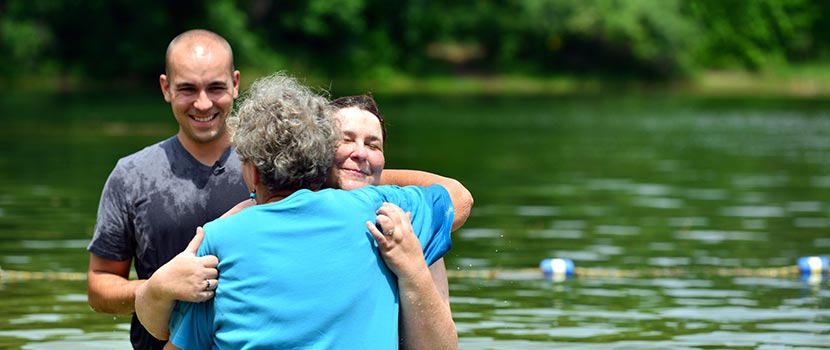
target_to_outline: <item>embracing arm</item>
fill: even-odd
[[[136,314],[140,322],[148,331],[154,337],[161,340],[165,340],[169,338],[169,323],[176,301],[165,296],[159,287],[153,287],[153,283],[149,282],[152,278],[138,288],[136,292]]]
[[[457,349],[457,332],[450,308],[446,273],[442,259],[435,262],[431,267],[427,268],[418,238],[414,235],[408,214],[395,205],[385,203],[378,211],[376,222],[381,226],[382,232],[371,222],[367,222],[367,227],[377,242],[383,261],[398,278],[400,302],[400,344],[402,349]],[[383,234],[394,229],[394,234],[387,236]]]
[[[218,284],[217,257],[210,255],[199,257],[195,255],[204,237],[204,230],[199,226],[196,234],[185,250],[161,267],[142,285],[138,287],[135,293],[135,313],[142,324],[155,338],[163,340],[169,337],[169,322],[177,300],[201,302],[211,299]]]
[[[97,312],[118,315],[130,314],[134,312],[135,291],[145,280],[128,280],[131,260],[117,261],[101,258],[91,253],[87,278],[88,288],[88,304]]]
[[[408,278],[399,279],[401,318],[401,349],[457,349],[457,332],[452,316],[449,302],[444,298],[436,287],[429,269],[424,269]]]
[[[157,270],[146,283],[136,290],[135,301],[135,309],[137,317],[144,327],[155,337],[163,340],[169,338],[169,322],[177,300],[196,302],[203,302],[213,297],[215,291],[218,285],[218,259],[212,255],[199,257],[195,255],[204,237],[204,231],[202,227],[198,227],[195,235],[185,250]],[[239,211],[256,203],[251,200],[246,200],[239,203],[220,217],[224,217],[232,215]]]
[[[422,186],[428,186],[436,184],[442,185],[449,193],[454,207],[454,218],[452,227],[452,231],[456,230],[464,224],[469,216],[474,202],[472,195],[460,182],[454,179],[418,170],[386,169],[382,171],[381,180],[381,184],[386,185],[392,185],[405,186],[409,185]]]

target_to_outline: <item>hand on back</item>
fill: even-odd
[[[427,270],[421,245],[419,239],[415,236],[410,219],[411,213],[406,213],[399,207],[390,203],[385,203],[377,210],[376,225],[371,222],[366,223],[368,229],[378,243],[379,251],[388,268],[399,278],[412,278],[415,274]]]
[[[218,272],[216,268],[219,260],[213,255],[199,257],[195,255],[204,237],[204,230],[198,226],[196,234],[186,248],[169,262],[161,267],[154,273],[153,278],[156,290],[163,294],[167,300],[178,300],[194,302],[202,302],[212,298],[218,283]]]

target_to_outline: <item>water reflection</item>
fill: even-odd
[[[795,265],[799,256],[828,255],[830,218],[830,102],[818,101],[744,101],[592,96],[584,97],[419,99],[410,97],[381,98],[390,121],[389,167],[426,169],[461,179],[476,196],[476,206],[465,227],[454,234],[453,249],[447,257],[453,313],[460,334],[460,349],[727,349],[830,348],[830,293],[826,276],[806,278],[786,272],[772,277],[752,271]],[[84,249],[91,235],[100,189],[115,160],[172,133],[173,120],[147,118],[147,106],[159,106],[158,115],[169,114],[153,95],[137,115],[120,109],[101,121],[83,111],[97,108],[94,100],[79,106],[62,106],[62,113],[30,115],[0,130],[0,146],[11,151],[0,154],[0,164],[9,165],[0,180],[0,266],[7,270],[85,272],[88,256]],[[84,281],[24,280],[0,281],[0,348],[31,349],[107,349],[128,347],[128,318],[97,314],[88,308]],[[571,258],[579,268],[603,272],[558,282],[546,280],[536,269],[543,258]]]
[[[611,279],[573,280],[541,287],[533,282],[476,284],[479,292],[486,288],[485,294],[502,295],[504,289],[512,289],[518,296],[507,302],[497,298],[474,298],[452,297],[454,308],[477,305],[481,312],[455,312],[460,331],[477,337],[461,339],[463,349],[500,349],[502,345],[534,344],[535,348],[552,345],[568,348],[593,348],[600,344],[604,348],[686,348],[731,347],[731,338],[717,338],[726,335],[742,334],[738,348],[750,345],[754,348],[796,344],[825,349],[830,310],[815,310],[816,299],[798,298],[800,305],[793,305],[786,296],[799,295],[805,287],[802,281],[758,278],[738,278],[733,284],[726,280],[660,278],[651,280],[639,279]],[[549,300],[543,307],[528,307],[534,300]],[[743,285],[760,290],[724,288],[730,285]],[[654,339],[646,342],[634,341],[629,339]],[[754,338],[750,335],[759,333],[765,336]],[[747,325],[756,325],[753,332]],[[529,344],[527,339],[539,339]],[[492,339],[489,344],[482,339]],[[483,317],[489,321],[480,322]]]

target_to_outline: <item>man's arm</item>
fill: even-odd
[[[203,302],[213,297],[218,282],[217,257],[210,255],[199,257],[195,255],[204,237],[204,230],[199,226],[194,237],[183,252],[161,267],[144,283],[135,290],[135,312],[140,322],[152,335],[158,339],[164,340],[169,338],[169,325],[172,312],[177,300],[196,302]]]
[[[449,192],[454,208],[454,218],[452,227],[452,231],[456,230],[464,224],[469,216],[474,202],[472,195],[460,182],[454,179],[422,171],[414,170],[392,169],[386,169],[382,171],[381,180],[381,184],[386,185],[391,185],[406,186],[410,185],[419,186],[428,186],[438,184],[442,186]]]
[[[131,263],[131,260],[117,261],[104,259],[91,253],[87,278],[88,288],[88,303],[96,312],[107,313],[115,315],[126,315],[134,312],[135,292],[139,285],[143,284],[145,280],[128,280]]]

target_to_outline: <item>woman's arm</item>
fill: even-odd
[[[392,185],[405,186],[412,185],[425,187],[436,184],[443,186],[449,193],[454,207],[454,218],[452,228],[452,232],[461,227],[466,221],[470,214],[474,201],[470,192],[457,180],[423,171],[415,170],[391,169],[384,169],[381,175],[381,184],[386,185]]]
[[[414,234],[409,215],[393,204],[385,203],[378,211],[376,221],[383,231],[379,230],[373,223],[367,221],[367,227],[378,243],[380,253],[387,266],[398,278],[401,311],[400,322],[400,341],[402,349],[457,349],[457,331],[452,317],[447,294],[443,296],[436,285],[446,285],[446,275],[442,259],[433,264],[433,268],[442,268],[444,284],[433,281],[434,276],[426,265],[420,242]],[[394,231],[391,235],[387,235],[390,231]]]

